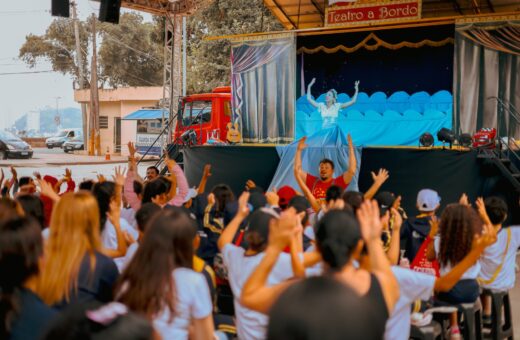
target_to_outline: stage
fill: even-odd
[[[415,203],[417,192],[423,188],[430,188],[438,191],[442,199],[441,208],[450,203],[457,201],[461,193],[465,192],[473,202],[478,196],[501,195],[508,203],[512,214],[509,218],[510,223],[520,223],[519,195],[512,188],[510,183],[502,176],[494,164],[485,159],[479,158],[476,150],[463,151],[446,149],[366,147],[362,149],[361,164],[359,175],[359,189],[364,192],[371,186],[371,171],[376,171],[380,168],[386,168],[390,173],[390,178],[381,188],[403,196],[402,205],[409,215],[416,214]],[[207,192],[216,184],[227,183],[237,195],[243,191],[246,181],[250,179],[263,188],[268,188],[280,161],[276,146],[197,146],[183,150],[185,171],[189,183],[193,185],[198,184],[205,164],[212,164],[212,175],[208,181]],[[318,164],[315,169],[304,169],[311,173],[316,172]]]

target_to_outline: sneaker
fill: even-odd
[[[450,335],[449,339],[452,340],[461,340],[462,338],[459,327],[457,326],[452,326],[450,330]]]
[[[449,314],[454,313],[458,311],[457,307],[451,306],[442,306],[440,307],[434,307],[427,310],[424,313],[430,314],[435,313]]]

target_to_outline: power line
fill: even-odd
[[[145,52],[140,50],[138,50],[124,43],[117,39],[117,37],[112,37],[112,35],[106,32],[102,33],[110,40],[124,47],[137,53],[145,56],[159,63],[162,63],[162,61],[156,58],[150,53]]]
[[[32,71],[18,72],[14,72],[0,73],[0,76],[5,75],[16,75],[29,74],[46,73],[55,72],[52,70],[45,70],[41,71]]]

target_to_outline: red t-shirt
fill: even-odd
[[[343,175],[338,176],[338,177],[328,181],[329,182],[325,182],[320,179],[319,178],[309,174],[307,174],[306,180],[306,184],[311,191],[314,197],[320,200],[324,200],[326,196],[326,192],[331,185],[335,185],[340,187],[345,190],[349,183],[345,183]]]

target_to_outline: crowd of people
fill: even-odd
[[[384,168],[372,173],[373,185],[364,192],[345,191],[355,175],[356,161],[352,142],[349,136],[350,155],[347,172],[334,179],[335,163],[324,158],[316,169],[302,169],[305,139],[299,142],[293,169],[299,188],[284,187],[266,192],[252,181],[245,182],[245,190],[236,197],[228,185],[222,182],[207,191],[207,183],[211,175],[211,165],[206,165],[198,186],[191,188],[181,166],[167,157],[164,172],[151,165],[142,178],[137,170],[135,148],[130,142],[128,168],[116,167],[113,174],[86,180],[76,185],[69,169],[61,179],[36,173],[31,177],[19,177],[13,167],[7,180],[1,170],[0,233],[0,339],[259,339],[409,339],[411,328],[430,323],[434,310],[447,320],[446,334],[451,339],[460,339],[462,325],[457,307],[462,303],[482,303],[484,325],[490,323],[492,312],[489,297],[480,296],[482,289],[506,291],[514,287],[516,251],[520,245],[520,228],[504,225],[510,208],[500,197],[479,198],[473,206],[462,192],[460,201],[447,204],[441,212],[441,196],[432,189],[421,190],[417,196],[417,214],[409,217],[400,205],[401,198],[398,194],[380,190],[390,175]]]

